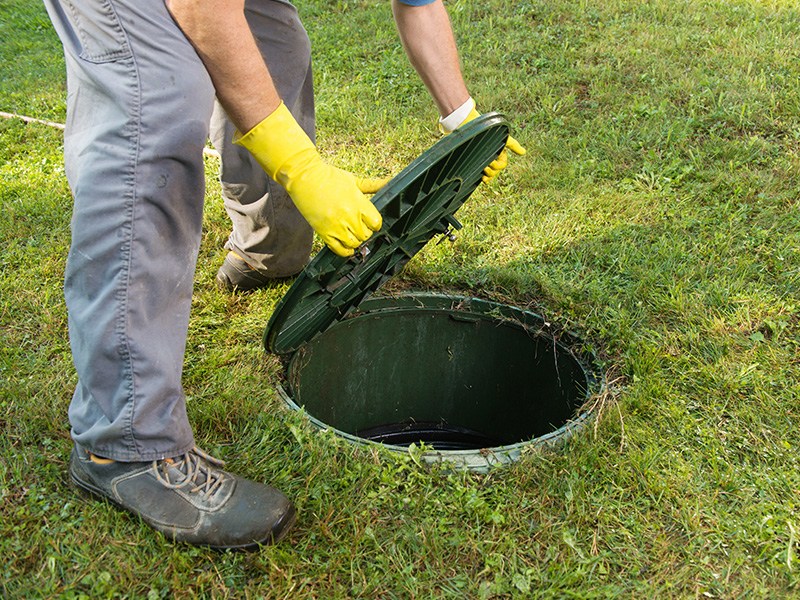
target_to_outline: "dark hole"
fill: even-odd
[[[400,446],[423,442],[436,449],[480,449],[524,442],[552,432],[565,425],[587,398],[587,374],[570,350],[551,337],[519,323],[483,314],[428,308],[409,310],[382,310],[339,322],[297,352],[290,365],[289,376],[293,400],[319,421],[338,430],[366,439]]]

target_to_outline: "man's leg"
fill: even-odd
[[[152,460],[182,454],[195,445],[186,414],[181,377],[196,259],[200,241],[204,192],[202,150],[213,105],[213,86],[198,57],[172,21],[162,1],[102,2],[74,0],[47,4],[65,47],[68,82],[67,128],[65,134],[65,167],[74,198],[71,246],[66,265],[65,293],[69,314],[70,338],[79,381],[69,413],[75,440],[99,455],[123,461]]]
[[[46,0],[47,9],[64,45],[68,80],[67,128],[65,134],[65,167],[74,198],[71,246],[66,266],[65,287],[72,352],[79,380],[69,411],[75,445],[70,463],[70,475],[77,486],[141,516],[146,522],[174,539],[200,545],[245,547],[280,537],[294,520],[294,510],[280,491],[230,475],[196,448],[187,416],[181,378],[195,266],[201,234],[204,187],[202,149],[206,140],[215,91],[196,53],[167,13],[163,0]]]
[[[291,276],[301,271],[310,257],[313,231],[297,210],[285,190],[269,178],[245,149],[232,143],[235,129],[218,103],[211,121],[211,140],[221,155],[222,163],[220,178],[225,207],[233,223],[233,230],[225,246],[230,252],[217,277],[218,284],[224,288],[248,289],[266,284],[270,279]],[[310,43],[293,5],[280,0],[248,0],[245,9],[249,24],[283,101],[309,136],[314,140],[314,106]]]

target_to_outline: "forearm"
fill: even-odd
[[[280,98],[246,21],[243,10],[244,0],[167,0],[167,7],[178,25],[196,49],[212,80],[219,100],[233,123],[241,132],[247,132],[272,113],[280,103]]]
[[[381,227],[381,215],[364,193],[375,193],[386,181],[366,180],[327,164],[322,160],[310,138],[281,100],[244,16],[244,0],[166,0],[168,8],[176,22],[196,49],[212,79],[218,98],[236,127],[245,134],[235,142],[246,148],[267,174],[285,188],[298,210],[334,253],[344,257],[352,255],[355,249]]]
[[[396,0],[392,0],[393,13],[400,38],[410,61],[434,100],[441,116],[446,116],[466,102],[469,96],[460,68],[458,54],[449,18],[441,0],[424,6],[409,6]]]

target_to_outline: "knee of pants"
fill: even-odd
[[[295,7],[289,3],[281,0],[247,2],[245,9],[248,22],[273,79],[277,90],[288,106],[292,106],[296,101],[307,81],[311,76],[311,47],[308,35],[300,20]]]

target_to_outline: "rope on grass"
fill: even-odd
[[[17,114],[4,112],[0,111],[0,117],[7,119],[18,119],[26,123],[36,123],[41,124],[61,130],[65,130],[65,125],[60,123],[30,117]],[[219,153],[215,150],[207,147],[203,149],[203,153],[208,156],[219,158]]]
[[[3,112],[0,112],[0,117],[8,119],[19,119],[26,123],[37,123],[42,124],[62,130],[66,127],[62,124],[53,122],[34,118],[16,114]]]

